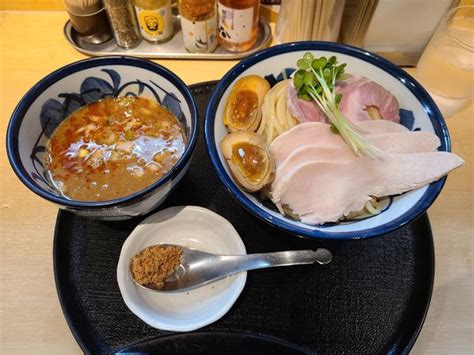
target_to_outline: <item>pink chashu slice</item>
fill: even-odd
[[[294,215],[298,215],[303,223],[314,225],[337,221],[353,212],[362,210],[365,204],[373,197],[380,197],[400,194],[426,185],[441,178],[454,169],[462,165],[464,161],[454,154],[446,152],[428,152],[426,153],[394,154],[386,154],[380,158],[373,159],[366,157],[359,157],[345,161],[310,161],[299,165],[282,177],[272,191],[272,199],[277,206],[288,206]]]
[[[368,108],[376,109],[378,114],[382,119],[395,122],[400,122],[398,101],[392,93],[379,84],[363,76],[348,74],[346,79],[339,81],[336,85],[336,91],[342,95],[342,99],[339,105],[341,112],[352,122],[357,123],[372,119],[369,113]],[[316,122],[329,123],[329,120],[316,103],[298,98],[296,89],[292,83],[288,89],[288,95],[287,99],[289,112],[301,122]]]
[[[374,121],[366,121],[358,124],[359,129],[373,145],[384,151],[395,153],[423,152],[432,151],[438,148],[440,144],[439,138],[432,133],[423,131],[412,132],[405,127],[397,123],[383,120],[378,120]],[[277,165],[281,164],[294,150],[300,147],[308,145],[316,145],[325,147],[348,146],[339,134],[333,133],[330,129],[330,125],[318,122],[307,122],[298,125],[277,137],[270,145],[270,151]]]

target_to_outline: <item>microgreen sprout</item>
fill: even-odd
[[[342,99],[342,95],[336,92],[336,82],[345,78],[345,63],[338,65],[336,56],[315,58],[312,53],[306,52],[302,58],[298,59],[297,64],[298,69],[293,78],[293,82],[299,98],[309,101],[314,101],[318,106],[327,116],[332,124],[330,129],[339,133],[356,155],[365,155],[373,158],[381,154],[380,150],[372,145],[358,130],[357,126],[350,122],[339,109],[339,105]]]

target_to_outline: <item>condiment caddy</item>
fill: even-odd
[[[116,40],[112,39],[100,44],[95,44],[85,43],[72,26],[71,21],[67,21],[64,27],[64,34],[69,43],[78,51],[87,55],[94,56],[119,55],[130,55],[142,58],[150,58],[163,59],[167,58],[178,59],[202,59],[227,60],[243,58],[269,46],[272,41],[272,32],[268,22],[261,17],[259,17],[256,43],[249,50],[242,52],[230,52],[219,45],[212,53],[206,52],[202,53],[196,52],[191,52],[186,49],[181,31],[180,16],[173,13],[173,22],[175,33],[173,37],[165,43],[156,44],[143,40],[135,47],[127,49],[118,46]]]

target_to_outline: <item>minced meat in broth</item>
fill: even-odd
[[[183,130],[175,116],[165,108],[154,101],[141,97],[111,98],[102,100],[84,107],[73,113],[56,129],[49,143],[46,163],[51,179],[66,197],[76,200],[87,201],[103,201],[123,197],[143,189],[156,181],[169,171],[183,153],[185,148],[185,139]]]

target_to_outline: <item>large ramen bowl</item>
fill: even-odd
[[[41,80],[30,89],[21,100],[13,112],[7,131],[7,149],[10,162],[16,174],[27,187],[40,196],[80,215],[101,219],[124,219],[147,213],[162,203],[186,172],[195,146],[197,133],[197,112],[194,98],[184,82],[166,68],[154,63],[127,57],[105,57],[79,61],[58,69]],[[101,202],[88,202],[73,200],[63,197],[51,183],[46,173],[44,164],[46,145],[49,138],[56,128],[70,113],[87,104],[104,98],[137,95],[156,100],[171,111],[178,119],[183,127],[186,138],[186,149],[172,169],[160,179],[142,190],[124,197]]]
[[[205,137],[210,157],[218,175],[231,195],[244,207],[256,216],[276,227],[299,236],[326,239],[353,239],[370,237],[384,234],[405,225],[419,216],[431,205],[440,192],[445,182],[443,178],[429,185],[407,193],[387,199],[382,212],[372,217],[344,222],[321,225],[307,225],[280,214],[270,202],[260,199],[258,195],[244,192],[231,175],[220,148],[220,143],[227,133],[223,120],[224,107],[231,88],[238,79],[249,74],[264,76],[272,85],[295,70],[297,60],[309,50],[316,56],[337,56],[339,63],[347,63],[346,72],[362,75],[382,85],[396,96],[400,105],[401,123],[411,130],[420,130],[433,132],[442,140],[439,150],[450,151],[450,141],[445,123],[436,105],[422,86],[400,68],[384,59],[364,50],[339,44],[320,42],[299,42],[276,46],[262,51],[245,59],[232,68],[219,82],[213,93],[207,109],[205,121]]]

